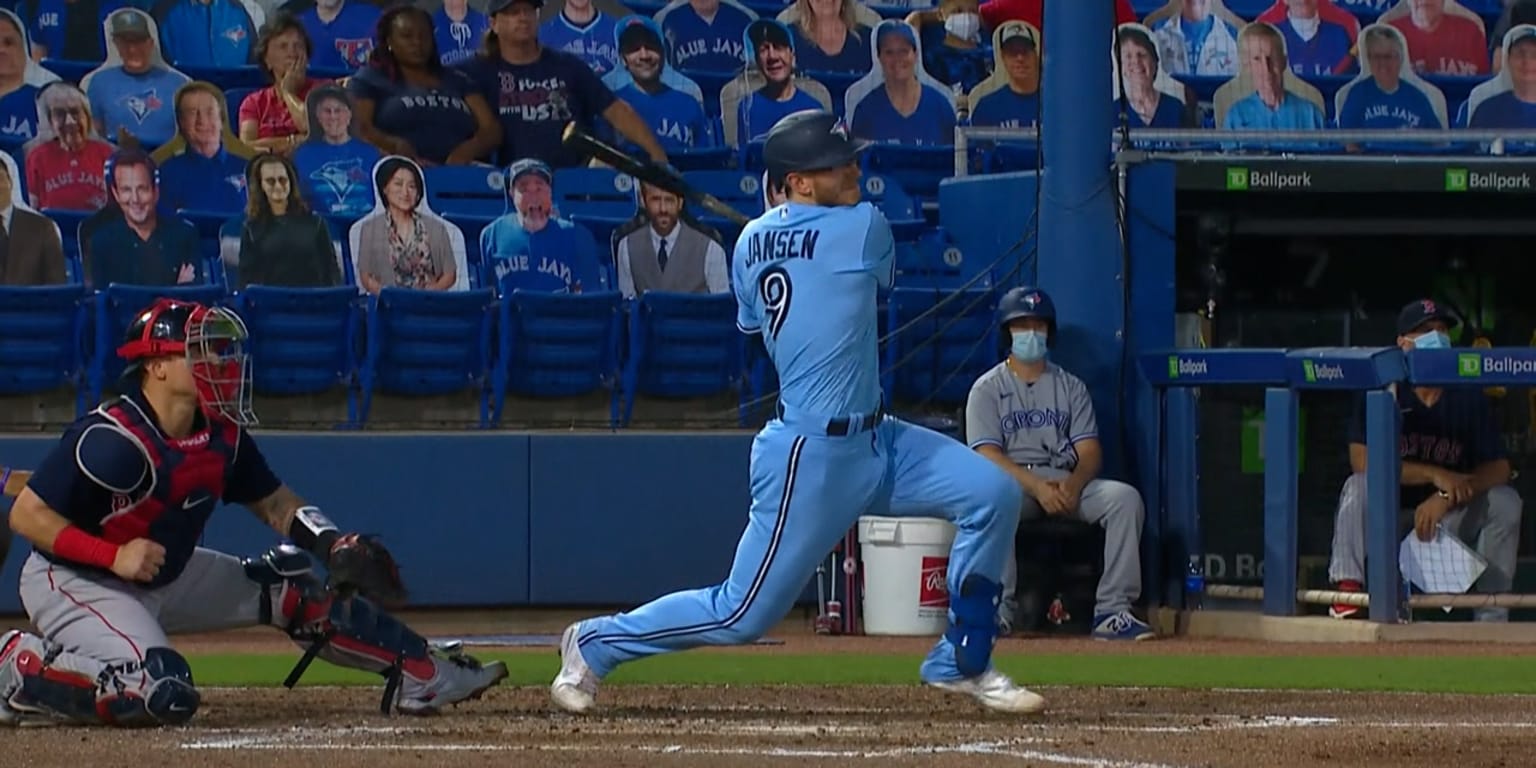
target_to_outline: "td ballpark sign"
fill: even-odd
[[[1231,191],[1283,191],[1312,189],[1313,184],[1311,172],[1304,171],[1255,170],[1243,167],[1229,167],[1226,171],[1226,190]]]
[[[1522,172],[1479,171],[1463,168],[1446,168],[1445,173],[1445,190],[1452,192],[1477,191],[1492,192],[1529,192],[1533,191],[1531,174]]]
[[[1518,358],[1478,353],[1462,353],[1457,355],[1457,372],[1460,377],[1476,378],[1485,374],[1494,375],[1536,375],[1536,360]]]

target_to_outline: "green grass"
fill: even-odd
[[[1536,657],[1385,657],[1363,656],[1284,657],[1104,655],[998,655],[998,667],[1028,685],[1321,689],[1489,694],[1536,693]],[[725,685],[887,685],[916,683],[919,657],[901,655],[773,655],[714,653],[682,653],[643,660],[619,669],[607,682],[617,684]],[[297,654],[205,654],[191,658],[197,683],[214,686],[278,686],[297,659]],[[547,685],[558,669],[556,654],[488,654],[508,663],[513,685]],[[377,684],[379,677],[317,662],[307,672],[301,685]]]

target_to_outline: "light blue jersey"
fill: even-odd
[[[890,286],[894,275],[894,240],[888,221],[868,202],[852,207],[824,207],[785,203],[748,224],[738,238],[732,263],[732,284],[738,303],[738,326],[747,333],[762,333],[764,345],[777,368],[781,388],[780,399],[785,408],[829,416],[875,412],[881,401],[878,356],[877,288]]]
[[[731,282],[738,304],[737,322],[744,332],[759,333],[780,377],[779,414],[756,435],[751,452],[752,507],[727,580],[716,586],[672,593],[630,611],[577,622],[562,641],[562,654],[578,653],[597,679],[634,659],[705,645],[750,643],[784,618],[819,563],[862,515],[942,517],[957,526],[946,575],[951,625],[920,666],[921,680],[941,685],[988,674],[1004,563],[1010,552],[1023,498],[1019,484],[996,466],[955,439],[883,414],[879,377],[877,290],[893,282],[895,245],[888,222],[870,203],[829,208],[788,202],[768,211],[745,226],[734,251]]]

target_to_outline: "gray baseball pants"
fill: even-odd
[[[1444,528],[1469,544],[1487,561],[1487,568],[1473,586],[1473,591],[1484,593],[1507,592],[1511,590],[1516,563],[1523,503],[1517,492],[1506,484],[1492,488],[1475,498],[1470,504],[1449,511],[1441,522]],[[1365,583],[1366,475],[1357,472],[1347,479],[1340,494],[1330,560],[1329,577],[1334,583],[1349,580]],[[1508,621],[1508,608],[1487,607],[1474,611],[1477,621]],[[1412,519],[1413,509],[1404,510],[1407,521]]]
[[[1078,508],[1070,518],[1101,526],[1105,530],[1104,571],[1097,586],[1094,614],[1100,616],[1127,610],[1140,595],[1141,585],[1140,540],[1145,516],[1144,505],[1138,491],[1127,483],[1097,477],[1084,487]],[[1017,557],[1012,546],[1005,565],[1001,610],[1010,623],[1017,610]],[[1020,518],[1021,522],[1037,519],[1047,514],[1034,498],[1026,495]],[[1065,478],[1069,472],[1052,468],[1028,468],[1031,473],[1049,480]]]

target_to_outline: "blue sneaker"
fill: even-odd
[[[1155,638],[1155,632],[1149,625],[1139,619],[1127,609],[1114,613],[1096,615],[1091,636],[1097,640],[1118,640],[1141,641]]]

